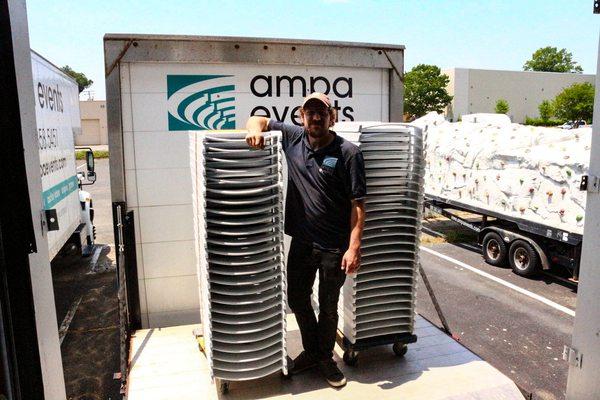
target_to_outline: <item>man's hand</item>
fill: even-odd
[[[341,264],[341,269],[345,270],[346,274],[351,274],[356,272],[360,266],[360,259],[361,255],[360,248],[365,217],[364,204],[364,200],[352,200],[351,219],[350,223],[351,227],[350,243],[348,250],[344,253]]]
[[[352,249],[349,249],[344,253],[341,264],[341,269],[344,270],[346,274],[353,274],[359,269],[360,265],[360,260],[361,256],[360,249],[356,250]]]
[[[248,132],[248,133],[245,138],[246,141],[249,146],[255,149],[263,149],[264,147],[264,136],[262,132]]]
[[[269,119],[264,117],[253,116],[247,121],[246,128],[248,132],[245,138],[246,141],[249,146],[256,149],[264,149],[264,139],[263,132],[267,131],[268,127]]]

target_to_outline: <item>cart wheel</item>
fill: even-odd
[[[226,394],[229,390],[229,382],[221,379],[220,378],[216,378],[215,381],[216,387],[217,385],[217,390],[219,394]]]
[[[398,357],[403,357],[407,352],[407,348],[408,350],[407,344],[406,344],[399,342],[395,342],[392,347],[393,351]]]
[[[351,349],[347,349],[346,351],[345,349],[343,356],[343,360],[346,365],[353,366],[358,362],[358,352],[355,351]]]

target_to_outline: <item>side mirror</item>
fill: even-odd
[[[86,152],[86,162],[88,173],[88,178],[90,177],[90,173],[92,173],[94,176],[94,180],[95,180],[94,168],[94,156],[93,151],[89,150],[87,151]]]
[[[96,180],[96,176],[95,172],[91,171],[88,171],[87,176],[87,180],[92,183],[94,183]]]

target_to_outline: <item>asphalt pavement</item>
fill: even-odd
[[[100,252],[94,271],[91,264],[93,257],[82,257],[78,254],[58,255],[52,263],[52,273],[58,326],[63,326],[64,335],[61,348],[67,400],[113,400],[120,399],[120,382],[113,378],[114,373],[119,371],[119,327],[116,272],[113,251],[113,236],[108,159],[98,159],[96,163],[97,182],[83,188],[92,195],[95,211],[96,241],[97,247]],[[78,165],[85,162],[79,160]]]
[[[444,243],[422,245],[434,252],[421,250],[421,263],[430,281],[452,333],[459,336],[462,343],[513,380],[524,391],[533,394],[533,399],[564,399],[569,365],[562,359],[563,346],[570,343],[574,319],[568,312],[575,309],[576,294],[572,286],[545,276],[534,278],[524,278],[516,275],[508,268],[493,267],[485,263],[476,247]],[[417,312],[439,326],[442,326],[424,285],[420,283],[417,292]],[[483,276],[461,265],[461,262],[486,273],[498,279]],[[432,252],[440,253],[444,258]],[[510,286],[516,286],[520,291]]]

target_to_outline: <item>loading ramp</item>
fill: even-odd
[[[301,398],[305,399],[342,398],[412,399],[447,400],[470,399],[509,400],[524,399],[517,386],[507,377],[423,318],[417,315],[415,321],[415,333],[419,338],[417,342],[409,345],[407,354],[402,358],[397,357],[387,346],[376,347],[363,352],[358,366],[350,367],[342,362],[343,350],[337,345],[334,351],[334,357],[348,379],[348,385],[340,390],[331,389],[316,371],[308,371],[289,379],[283,379],[278,373],[258,380],[231,383],[227,394],[219,394],[210,378],[207,360],[201,352],[196,338],[193,333],[201,325],[190,325],[139,330],[132,336],[127,400],[187,399],[217,399],[222,398],[251,399],[269,398],[274,399]],[[287,318],[288,331],[287,336],[288,352],[294,358],[301,350],[300,334],[294,316],[289,314]]]

